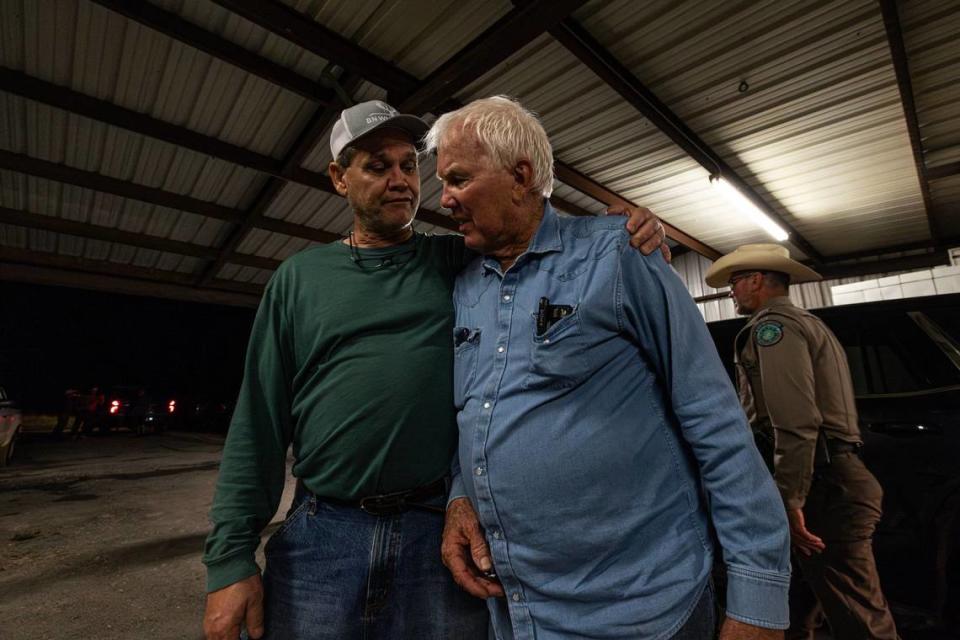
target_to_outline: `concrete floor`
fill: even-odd
[[[120,431],[105,437],[85,437],[77,441],[54,441],[46,434],[29,434],[19,443],[13,466],[0,469],[0,640],[59,640],[65,638],[95,638],[99,640],[202,640],[205,570],[199,559],[208,528],[207,513],[211,503],[223,441],[218,435],[179,433],[139,437]],[[905,640],[942,640],[957,636],[901,629]],[[293,483],[289,482],[278,516],[265,533],[264,540],[278,525],[292,497]],[[816,640],[829,640],[825,629]]]
[[[217,436],[172,433],[139,437],[126,433],[114,433],[107,437],[85,437],[77,441],[54,441],[44,436],[29,436],[20,443],[13,466],[0,470],[0,637],[4,640],[40,640],[70,638],[96,638],[100,640],[201,640],[205,572],[199,558],[208,528],[207,515],[214,487],[223,438]]]

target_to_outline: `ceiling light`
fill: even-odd
[[[777,241],[783,241],[788,239],[788,233],[779,225],[761,210],[738,189],[720,176],[711,176],[710,181],[725,197],[734,207],[756,225],[762,228]]]

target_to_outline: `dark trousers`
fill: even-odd
[[[786,638],[792,640],[811,640],[821,619],[825,616],[835,640],[898,640],[898,636],[893,618],[882,592],[872,549],[872,536],[881,515],[882,489],[856,453],[848,452],[833,456],[831,465],[817,469],[803,510],[807,529],[824,540],[826,548],[822,553],[808,556],[798,553],[794,556],[794,575],[790,591],[791,626]]]

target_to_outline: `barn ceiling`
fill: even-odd
[[[429,118],[476,98],[501,93],[515,96],[541,116],[556,148],[555,206],[569,215],[595,215],[609,204],[632,202],[650,207],[666,222],[672,243],[712,259],[742,243],[769,240],[713,187],[708,177],[721,175],[790,233],[785,246],[829,276],[946,264],[946,248],[960,243],[960,2],[956,0],[747,0],[738,2],[593,0],[357,0],[346,2],[311,0],[0,0],[0,279],[63,285],[251,306],[280,261],[311,244],[337,240],[351,227],[352,215],[325,175],[330,124],[344,105],[377,97]],[[416,226],[424,232],[448,232],[453,226],[442,210],[431,157],[422,165],[423,199]]]

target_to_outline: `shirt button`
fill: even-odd
[[[503,296],[503,300],[506,301],[510,301],[511,297],[509,294],[507,294]]]
[[[483,405],[484,410],[485,409],[489,409],[491,407],[491,403],[490,402],[485,402]]]
[[[482,467],[477,467],[475,470],[475,475],[480,476],[482,476],[484,473],[484,468]]]
[[[499,353],[503,353],[505,350],[506,349],[502,346],[501,346],[497,348],[497,352]]]
[[[494,538],[498,540],[501,539],[501,532],[498,528],[494,528],[491,533]]]
[[[521,599],[521,594],[516,592],[512,594],[512,600],[515,602],[519,602]]]

